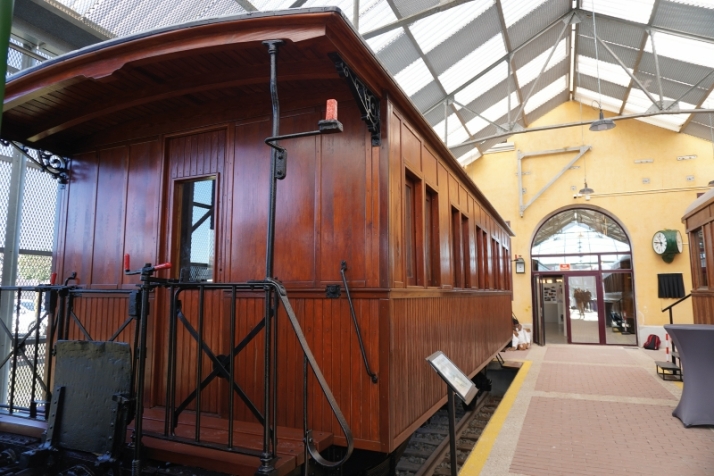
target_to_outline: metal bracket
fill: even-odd
[[[32,156],[29,152],[30,148],[14,141],[6,140],[0,138],[0,144],[7,147],[12,146],[40,168],[43,171],[53,176],[58,182],[62,186],[66,185],[69,180],[69,173],[68,166],[70,159],[61,157],[49,151],[43,150],[37,150],[39,156],[39,160]]]
[[[584,146],[552,150],[548,150],[535,152],[525,153],[518,151],[517,158],[518,191],[519,195],[519,208],[520,216],[523,217],[526,209],[532,204],[552,185],[578,160],[588,151],[593,147],[589,145],[582,145]],[[533,157],[571,152],[579,151],[579,153],[565,165],[557,174],[552,177],[550,181],[535,194],[528,203],[524,205],[524,194],[523,181],[522,160],[529,157]]]
[[[371,133],[371,140],[372,146],[377,146],[381,145],[381,130],[380,107],[380,101],[374,93],[367,87],[363,81],[358,78],[347,64],[342,59],[337,53],[327,54],[333,62],[340,76],[346,79],[362,115],[362,119],[366,124],[368,129]]]

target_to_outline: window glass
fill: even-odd
[[[205,282],[212,282],[215,256],[215,176],[204,179],[178,183],[178,195],[180,202],[179,217],[180,235],[179,258],[180,279],[184,281]]]
[[[708,287],[707,264],[706,249],[705,245],[703,229],[700,229],[695,232],[696,242],[696,249],[698,253],[697,268],[698,266],[698,287]]]

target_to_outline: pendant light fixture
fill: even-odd
[[[581,196],[585,196],[585,200],[589,200],[591,194],[594,194],[594,190],[588,186],[587,181],[587,157],[584,157],[583,161],[584,169],[584,187],[577,192]],[[584,147],[584,141],[583,126],[581,126],[581,142]],[[582,125],[582,102],[580,102],[580,121]]]
[[[592,123],[589,128],[590,131],[601,131],[613,129],[615,127],[615,123],[610,119],[605,119],[603,114],[602,105],[602,97],[599,72],[598,40],[596,26],[596,17],[594,1],[592,2],[593,14],[593,24],[595,48],[596,60],[596,68],[598,88],[599,100],[598,106],[599,108],[599,119]],[[587,184],[585,188],[587,190]]]

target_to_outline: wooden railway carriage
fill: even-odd
[[[694,318],[694,324],[714,324],[714,192],[712,188],[691,204],[685,212],[683,219],[688,237],[692,278],[692,290],[691,292]]]
[[[156,275],[196,283],[233,283],[265,278],[271,151],[264,141],[271,134],[270,58],[264,40],[283,39],[276,52],[281,135],[312,130],[325,115],[325,100],[336,98],[345,132],[280,141],[288,153],[286,178],[278,182],[275,221],[274,274],[285,287],[307,341],[355,437],[355,448],[390,454],[445,402],[445,387],[424,358],[440,349],[472,377],[511,339],[510,229],[338,9],[325,8],[207,20],[114,40],[74,52],[13,76],[7,85],[1,137],[70,158],[68,185],[62,190],[54,268],[62,279],[74,272],[84,293],[73,304],[83,330],[73,318],[67,325],[68,338],[108,339],[125,319],[129,302],[123,291],[135,289],[140,279],[122,273],[122,256],[129,253],[133,264],[171,262],[174,267]],[[163,418],[168,385],[175,385],[176,405],[216,366],[181,322],[177,324],[174,348],[170,346],[171,310],[169,291],[160,287],[151,295],[145,399],[147,428]],[[206,291],[205,297],[186,291],[181,299],[184,318],[215,355],[225,355],[264,319],[263,294]],[[277,320],[277,424],[302,429],[302,354],[282,307]],[[253,339],[236,354],[232,369],[236,382],[261,413],[264,408],[264,338]],[[242,398],[232,399],[227,379],[214,379],[188,406],[181,419],[200,408],[205,420],[225,421],[232,400],[235,421],[256,422]],[[345,438],[311,375],[308,411],[310,428],[328,435],[324,441],[345,446]],[[344,286],[339,297],[329,296],[342,281],[342,261],[366,355],[362,357]],[[366,372],[365,360],[376,375],[375,383]],[[132,341],[128,327],[118,340]],[[160,443],[144,437],[146,444],[160,449]]]

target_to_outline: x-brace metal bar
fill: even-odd
[[[214,370],[207,378],[202,381],[198,390],[194,390],[174,411],[173,428],[174,430],[178,424],[178,417],[198,395],[199,392],[204,390],[211,381],[217,376],[222,376],[228,380],[232,379],[230,374],[224,363],[217,357],[203,340],[199,338],[199,334],[193,327],[180,309],[176,309],[176,316],[182,323],[189,333],[212,362],[214,366]],[[230,382],[233,389],[244,402],[251,412],[261,424],[264,424],[264,416],[236,382]],[[235,353],[240,352],[259,332],[264,326],[265,320],[261,321],[236,347]]]
[[[13,355],[17,355],[23,359],[28,364],[32,370],[34,375],[39,375],[37,372],[35,367],[25,353],[24,349],[24,345],[26,341],[30,336],[32,332],[45,316],[43,316],[32,328],[32,330],[26,334],[23,338],[14,343],[13,348],[0,363],[0,368],[2,368]],[[10,338],[13,342],[15,340],[12,332],[8,328],[4,321],[0,319],[0,326],[3,330]],[[38,376],[37,381],[45,392],[49,391],[44,381]],[[37,341],[34,345],[38,345]]]
[[[523,154],[519,150],[517,160],[519,194],[520,216],[523,217],[525,210],[532,204],[580,158],[591,149],[591,146],[584,146],[553,150],[543,151]],[[539,190],[527,204],[523,205],[523,195],[524,197],[522,178],[522,160],[528,157],[559,154],[560,153],[575,152],[580,151],[574,158],[565,165],[563,169],[554,176],[551,179],[544,187]]]

